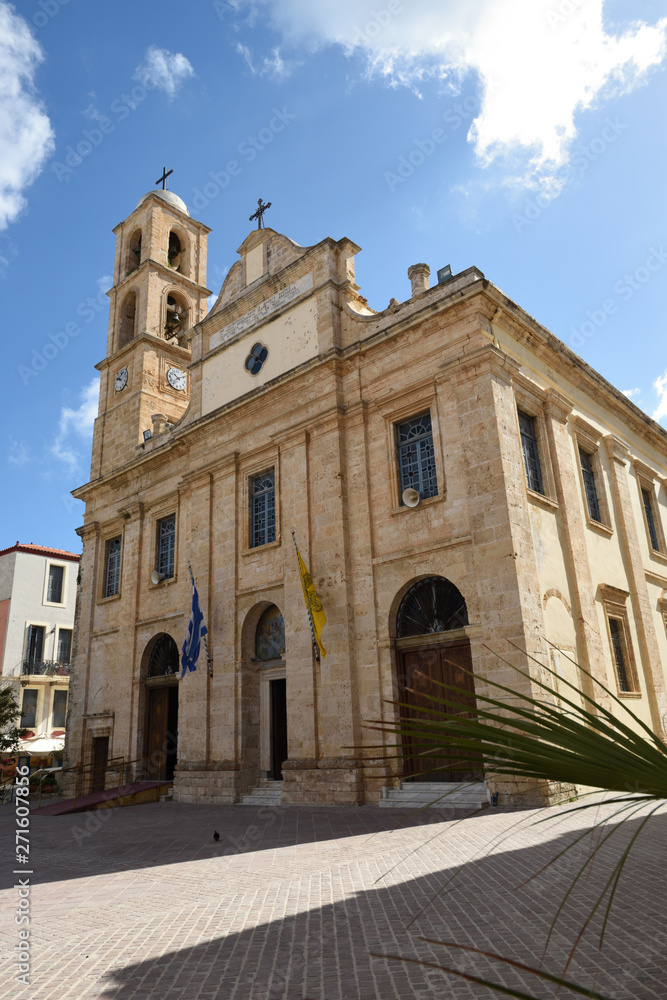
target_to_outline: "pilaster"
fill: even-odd
[[[630,453],[625,442],[613,435],[607,435],[604,441],[610,459],[612,494],[627,577],[638,640],[644,684],[650,709],[653,730],[661,738],[665,739],[665,725],[663,720],[667,718],[667,699],[658,643],[648,593],[637,528],[632,505],[628,477]]]

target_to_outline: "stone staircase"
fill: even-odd
[[[399,788],[383,788],[379,806],[385,808],[408,808],[417,809],[427,807],[446,809],[477,809],[490,804],[486,788],[482,782],[459,783],[451,782],[420,782],[402,781]]]
[[[243,794],[239,804],[261,806],[261,805],[274,806],[281,806],[282,786],[283,782],[280,780],[260,779],[260,784],[251,788],[248,792]]]

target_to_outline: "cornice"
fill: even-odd
[[[156,269],[169,278],[178,278],[174,283],[178,285],[182,283],[201,294],[211,295],[213,291],[188,276],[150,257],[146,257],[139,265],[122,278],[105,293],[111,298],[114,293],[118,293],[139,276],[143,277],[142,271]]]
[[[189,349],[170,344],[168,341],[147,332],[142,332],[113,354],[106,357],[96,364],[95,368],[100,372],[110,367],[115,367],[122,362],[123,355],[132,355],[139,344],[144,343],[152,348],[157,348],[164,353],[171,356],[180,363],[186,363],[189,368],[191,364],[191,353]]]
[[[494,374],[510,384],[520,373],[520,364],[503,350],[489,342],[472,351],[446,362],[440,366],[440,370],[447,373],[460,383],[464,382],[483,374]]]

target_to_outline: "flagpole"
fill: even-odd
[[[204,633],[202,637],[205,649],[207,660],[207,665],[209,676],[213,678],[212,664],[212,660],[210,656],[206,633]],[[188,567],[193,590],[195,587],[195,583],[193,573],[190,562],[188,562]]]
[[[312,641],[316,659],[320,662],[320,650],[316,638],[311,613],[307,603],[306,606],[310,628]],[[293,528],[291,532],[297,558],[297,567],[300,571],[299,563],[298,552],[295,536],[295,531]]]

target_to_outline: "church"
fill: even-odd
[[[66,766],[87,768],[97,788],[113,782],[112,762],[123,761],[130,774],[173,780],[173,797],[184,802],[274,801],[289,805],[397,803],[418,781],[454,783],[465,777],[453,756],[434,775],[419,755],[386,759],[368,720],[393,720],[397,699],[418,705],[439,680],[468,685],[471,708],[490,677],[519,691],[539,690],[512,669],[513,663],[542,680],[545,666],[593,694],[586,670],[662,736],[667,718],[664,664],[667,660],[667,433],[473,266],[457,273],[407,261],[406,287],[379,312],[370,307],[355,280],[356,243],[328,237],[308,248],[263,225],[263,203],[211,310],[206,279],[208,229],[162,182],[115,228],[116,246],[106,356],[97,366],[101,380],[89,482],[73,492],[85,508]],[[193,574],[208,633],[196,670],[181,677],[180,652],[188,630]],[[292,532],[328,618],[318,654],[306,610]],[[549,802],[555,790],[504,779],[492,788],[502,804]]]

